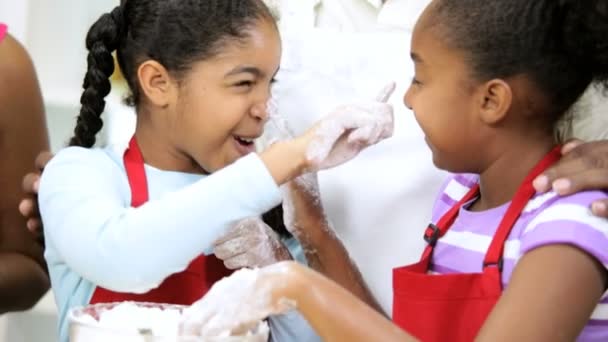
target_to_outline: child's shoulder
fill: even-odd
[[[553,192],[538,195],[529,202],[522,216],[525,221],[522,227],[520,239],[522,244],[521,248],[522,254],[542,245],[555,244],[568,244],[576,246],[588,252],[604,262],[608,260],[608,220],[595,216],[590,209],[593,202],[600,199],[608,198],[608,194],[603,191],[583,191],[569,196],[560,196]]]
[[[563,217],[571,220],[575,220],[580,217],[587,217],[592,215],[590,208],[592,203],[599,200],[608,198],[608,193],[604,191],[593,190],[583,191],[567,196],[561,196],[553,191],[542,194],[537,194],[534,198],[530,200],[528,204],[524,210],[524,214],[529,215],[536,220],[542,219],[546,220],[552,217]],[[607,222],[605,219],[599,219]]]
[[[83,166],[89,168],[101,168],[114,167],[122,164],[116,149],[112,147],[98,148],[86,148],[74,146],[70,146],[59,151],[49,162],[45,169],[46,170],[52,168],[58,167]]]
[[[124,173],[124,169],[121,158],[112,148],[95,148],[67,147],[58,152],[49,162],[45,167],[44,171],[41,178],[41,190],[44,185],[55,184],[59,186],[65,182],[73,184],[80,182],[84,182],[88,184],[97,183],[104,183],[104,178],[109,182],[114,181],[116,177],[121,177]]]
[[[608,228],[608,220],[595,216],[591,211],[591,207],[592,203],[598,200],[608,198],[608,194],[604,191],[583,191],[567,196],[561,196],[552,191],[544,194],[539,194],[530,201],[524,210],[523,215],[527,216],[527,222],[524,234],[530,232],[539,227],[550,224],[554,226],[586,226],[595,228],[601,231]]]

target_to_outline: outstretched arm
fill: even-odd
[[[316,175],[310,174],[301,177],[288,184],[284,190],[284,209],[286,226],[302,245],[309,267],[336,282],[378,312],[382,312],[381,308],[366,285],[360,272],[350,257],[349,253],[334,232],[327,219],[321,203]]]
[[[209,337],[225,331],[241,332],[252,326],[269,315],[283,313],[295,306],[308,321],[324,341],[331,342],[351,341],[355,342],[374,341],[399,342],[415,340],[375,310],[371,308],[350,292],[333,281],[310,269],[293,262],[284,262],[257,270],[241,270],[217,283],[205,297],[186,311],[180,329],[183,334]]]

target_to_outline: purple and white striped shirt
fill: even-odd
[[[530,200],[511,232],[505,244],[503,257],[504,263],[502,278],[503,287],[507,286],[514,267],[521,256],[537,247],[554,244],[568,244],[573,245],[587,252],[608,268],[608,220],[593,216],[589,208],[593,201],[608,197],[604,191],[586,191],[571,196],[561,197],[554,193],[538,194]],[[430,272],[436,274],[463,273],[477,273],[482,271],[482,262],[495,232],[510,203],[482,212],[472,212],[462,208],[452,227],[437,243],[434,253]],[[445,184],[440,193],[433,210],[433,222],[437,223],[443,214],[465,195],[478,180],[478,176],[461,174],[452,176]],[[602,298],[579,338],[578,341],[608,341],[608,291]]]

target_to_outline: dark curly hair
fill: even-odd
[[[114,61],[112,53],[116,52],[118,63],[131,91],[131,96],[127,99],[128,103],[137,107],[141,96],[136,72],[140,64],[149,59],[159,62],[176,78],[182,77],[190,68],[193,63],[215,56],[228,42],[241,41],[248,38],[248,30],[260,20],[267,20],[274,23],[274,18],[262,0],[123,0],[121,4],[108,13],[102,15],[90,28],[86,38],[88,68],[83,85],[84,90],[80,100],[81,108],[70,146],[92,147],[96,141],[96,135],[101,129],[103,124],[101,116],[105,106],[105,98],[111,90],[110,77],[114,71]],[[264,221],[283,237],[290,236],[284,225],[281,207],[277,207],[263,216]]]
[[[554,122],[576,102],[593,81],[608,89],[608,0],[436,0],[432,5],[437,31],[446,44],[463,52],[475,79],[482,81],[519,75],[526,75],[545,96],[550,108],[544,108]]]

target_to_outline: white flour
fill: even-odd
[[[214,250],[214,254],[225,263],[226,267],[230,269],[250,268],[263,267],[281,261],[290,259],[289,253],[282,243],[278,234],[258,217],[254,217],[240,221],[215,243]]]
[[[280,300],[280,298],[273,298],[273,289],[277,287],[275,281],[285,274],[288,270],[282,262],[262,269],[242,269],[214,284],[205,297],[185,310],[184,317],[181,327],[181,331],[187,334],[194,334],[206,337],[215,336],[223,336],[226,331],[238,332],[250,331],[259,325],[260,321],[272,315],[284,313],[295,308],[296,303],[292,301]]]
[[[204,341],[199,337],[192,337],[179,336],[180,324],[183,320],[182,307],[176,306],[170,306],[163,308],[145,305],[144,306],[131,302],[126,302],[111,308],[96,310],[97,319],[90,314],[75,315],[71,317],[70,342],[105,342],[109,341],[116,342],[193,342]],[[268,334],[268,326],[264,323],[258,326],[253,333],[251,331],[241,336],[231,336],[227,333],[219,334],[217,336],[204,339],[205,341],[248,342],[266,341]]]
[[[317,166],[317,170],[326,169],[342,164],[354,158],[366,147],[376,144],[382,140],[392,136],[394,127],[393,107],[386,103],[395,89],[395,83],[392,82],[383,88],[374,101],[339,106],[335,109],[320,123],[315,133],[315,138],[308,147],[306,158]]]
[[[158,307],[145,307],[139,306],[134,303],[127,302],[119,305],[112,308],[98,311],[98,320],[89,314],[85,314],[76,318],[79,323],[84,323],[90,327],[99,328],[96,330],[103,330],[105,329],[118,332],[127,336],[137,336],[141,334],[150,334],[154,336],[177,336],[182,311],[178,308],[170,308],[162,309]],[[79,338],[78,340],[84,340]]]

